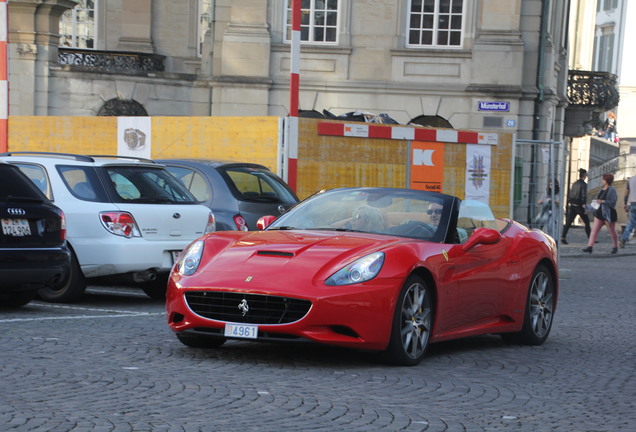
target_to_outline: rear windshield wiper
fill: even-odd
[[[145,198],[139,198],[130,200],[126,200],[126,202],[135,203],[139,203],[160,204],[178,204],[173,199],[165,198],[152,198],[149,197]]]

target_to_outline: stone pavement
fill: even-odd
[[[559,299],[551,336],[543,346],[507,345],[495,334],[433,344],[419,367],[388,367],[371,353],[310,344],[277,344],[231,341],[219,349],[196,349],[183,346],[167,327],[164,303],[147,297],[138,289],[110,286],[91,286],[83,299],[73,304],[55,304],[35,301],[18,310],[0,310],[0,431],[27,432],[397,432],[634,432],[636,423],[636,337],[635,259],[621,252],[608,260],[561,259],[559,270]],[[586,235],[581,230],[570,239]]]
[[[597,238],[598,242],[594,245],[592,254],[585,253],[581,250],[587,246],[587,237],[583,226],[572,226],[567,235],[567,239],[568,245],[564,245],[559,242],[560,258],[612,258],[621,255],[636,255],[636,241],[633,231],[629,242],[625,244],[625,248],[618,248],[618,252],[615,256],[610,253],[612,249],[612,240],[606,227],[602,228]],[[617,229],[620,239],[621,227],[617,223]]]

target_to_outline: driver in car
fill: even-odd
[[[435,203],[430,203],[426,212],[427,213],[429,222],[428,223],[434,226],[438,226],[440,222],[442,211],[442,205]]]

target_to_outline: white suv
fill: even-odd
[[[214,214],[205,206],[201,205],[184,186],[161,165],[149,160],[116,156],[90,156],[56,153],[30,152],[0,153],[0,159],[18,166],[66,215],[67,239],[72,252],[70,276],[61,284],[40,290],[37,294],[46,301],[66,302],[78,299],[84,292],[87,278],[126,274],[141,286],[150,297],[159,298],[165,294],[165,284],[161,282],[168,273],[181,250],[198,237],[215,229]]]

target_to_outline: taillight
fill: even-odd
[[[248,231],[248,228],[246,222],[242,216],[240,215],[235,215],[233,219],[238,231]]]
[[[66,238],[66,221],[65,214],[60,210],[61,223],[60,226],[60,238],[61,240],[65,240]]]
[[[142,237],[133,216],[129,213],[125,212],[102,212],[100,215],[100,219],[104,227],[112,234],[128,238],[137,237]]]
[[[217,231],[216,230],[216,226],[214,213],[210,211],[208,218],[207,227],[206,225],[205,233],[209,233]]]

